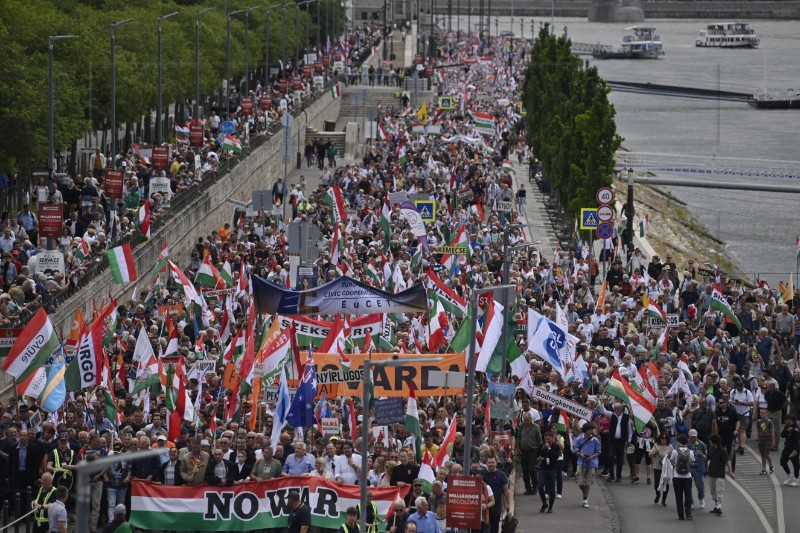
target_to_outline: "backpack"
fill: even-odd
[[[508,512],[503,520],[501,529],[501,533],[515,533],[518,525],[518,519],[514,516]]]
[[[686,475],[690,473],[690,452],[687,447],[684,451],[679,449],[677,455],[677,459],[676,466],[675,470],[676,474],[682,475]]]

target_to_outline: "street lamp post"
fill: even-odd
[[[195,13],[195,65],[196,69],[195,84],[195,101],[193,111],[193,120],[199,120],[200,94],[200,71],[199,48],[199,19],[201,15],[213,9],[214,8],[207,8]]]
[[[117,150],[117,139],[116,104],[116,67],[115,58],[116,36],[116,29],[135,20],[133,19],[128,19],[121,21],[112,23],[111,26],[111,111],[112,153],[108,164],[113,168]]]
[[[265,29],[265,91],[269,84],[269,80],[270,58],[269,54],[270,34],[270,10],[283,6],[283,4],[278,5],[268,6],[266,10]]]
[[[230,20],[233,15],[244,13],[245,15],[245,35],[244,78],[245,82],[244,89],[244,97],[249,97],[249,12],[256,9],[258,9],[262,6],[253,6],[245,9],[234,11],[228,14],[228,23],[230,28]]]
[[[468,350],[467,373],[466,424],[466,428],[471,428],[473,423],[473,408],[475,389],[475,369],[476,359],[475,355],[476,345],[478,295],[484,293],[499,290],[505,290],[516,286],[510,284],[493,286],[477,289],[473,289],[470,296],[471,314],[470,321],[470,341]],[[464,448],[464,470],[468,471],[471,465],[471,446],[467,444]]]
[[[320,3],[321,5],[321,0],[316,0],[317,16],[316,15],[317,35],[317,48],[319,52],[322,48],[321,37],[321,8]]]
[[[287,3],[282,4],[282,60],[281,77],[285,79],[286,77],[286,13],[286,7]]]
[[[634,232],[633,227],[635,211],[634,206],[634,168],[627,168],[627,201],[624,209],[627,220],[626,228],[623,234],[623,243],[627,248],[626,252],[629,259],[633,250],[633,238]]]
[[[177,11],[170,14],[158,17],[158,48],[157,52],[158,58],[158,83],[156,130],[156,144],[161,144],[163,141],[163,102],[162,98],[163,84],[163,80],[162,69],[163,65],[162,60],[162,22],[167,19],[179,14]]]
[[[60,35],[58,36],[49,36],[48,48],[49,54],[49,145],[48,160],[47,164],[48,168],[49,176],[52,180],[55,170],[54,158],[55,154],[54,125],[54,117],[55,113],[54,108],[54,44],[60,40],[79,38],[75,35]]]
[[[378,360],[365,359],[362,364],[362,412],[361,451],[361,470],[359,478],[360,492],[360,522],[359,531],[363,532],[367,531],[366,522],[368,471],[368,460],[367,453],[369,434],[369,395],[372,367],[398,366],[407,363],[433,363],[441,361],[442,357],[415,357],[399,358],[395,355],[392,359]]]
[[[85,532],[89,531],[90,500],[90,488],[89,475],[100,472],[114,464],[124,461],[134,461],[160,455],[160,450],[154,449],[147,449],[123,454],[116,454],[99,458],[93,461],[89,461],[83,460],[75,466],[77,480],[76,499],[76,507],[77,531]]]

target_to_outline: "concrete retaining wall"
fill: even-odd
[[[198,196],[153,234],[151,240],[135,249],[134,256],[139,277],[138,282],[124,287],[114,283],[110,271],[106,270],[62,304],[56,313],[50,316],[58,332],[60,327],[65,333],[70,330],[75,309],[80,306],[86,315],[91,316],[92,300],[107,297],[110,292],[120,303],[128,300],[137,286],[140,291],[151,286],[153,278],[150,272],[155,264],[164,242],[169,244],[171,257],[178,265],[185,266],[191,250],[199,237],[206,236],[232,218],[233,207],[226,203],[229,198],[247,201],[251,196],[252,191],[271,188],[276,179],[283,176],[283,163],[280,155],[282,130],[271,139],[257,147],[229,172],[205,191],[193,191]],[[335,121],[339,116],[341,99],[334,99],[329,91],[296,117],[292,135],[295,146],[302,148],[305,143],[306,126],[322,130],[324,120]]]

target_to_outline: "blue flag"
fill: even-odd
[[[285,365],[281,372],[281,377],[277,395],[278,397],[275,410],[273,417],[273,424],[271,438],[271,445],[274,453],[276,447],[279,443],[281,432],[283,428],[286,424],[291,402],[287,384],[286,370]]]
[[[49,412],[54,412],[64,405],[67,395],[66,384],[64,380],[66,368],[65,363],[65,358],[62,344],[55,356],[54,362],[48,371],[46,387],[40,398],[42,407]]]
[[[313,411],[314,403],[317,392],[316,366],[313,360],[309,359],[304,366],[303,376],[290,407],[287,422],[294,427],[312,427],[315,423]]]

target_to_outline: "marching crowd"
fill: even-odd
[[[13,493],[22,493],[21,517],[31,500],[37,531],[65,531],[74,518],[71,490],[74,466],[81,460],[153,448],[162,452],[153,458],[119,462],[91,478],[90,531],[127,531],[132,478],[170,486],[230,486],[288,475],[324,477],[346,485],[358,481],[362,454],[368,454],[370,487],[410,487],[388,517],[366,509],[370,532],[385,528],[390,533],[445,533],[447,476],[466,473],[482,476],[482,530],[497,533],[512,503],[510,477],[519,461],[526,495],[539,494],[542,513],[553,513],[567,477],[575,476],[585,508],[598,475],[619,484],[626,464],[630,482],[651,485],[657,503],[665,505],[672,487],[679,518],[688,519],[705,504],[707,484],[715,513],[721,516],[725,479],[734,475],[736,457],[753,437],[763,460],[763,475],[773,475],[772,455],[784,441],[779,461],[789,486],[798,486],[800,368],[796,368],[800,293],[779,295],[764,287],[751,289],[720,272],[695,269],[691,258],[643,258],[638,249],[613,259],[604,280],[581,243],[550,258],[525,242],[532,237],[524,222],[524,202],[507,209],[523,188],[511,162],[530,158],[515,101],[522,79],[521,54],[514,55],[512,69],[501,51],[509,43],[498,37],[493,58],[478,61],[468,71],[445,69],[438,91],[466,99],[453,110],[435,109],[433,102],[383,111],[380,137],[358,163],[323,168],[317,189],[291,183],[292,220],[307,220],[321,228],[316,286],[344,275],[395,293],[420,281],[465,303],[473,290],[511,282],[516,285],[509,361],[524,361],[523,369],[509,364],[517,389],[512,420],[486,419],[488,384],[500,376],[480,372],[476,396],[419,397],[420,440],[406,424],[389,425],[387,440],[354,438],[361,424],[374,425],[370,409],[355,399],[353,417],[344,416],[338,401],[330,400],[331,416],[341,418],[339,436],[322,435],[315,428],[286,427],[276,443],[271,440],[274,404],[248,401],[244,394],[236,416],[227,417],[235,392],[224,387],[224,355],[233,351],[227,341],[247,324],[247,291],[209,300],[203,314],[173,312],[186,299],[172,275],[125,302],[118,302],[111,346],[113,395],[97,390],[74,391],[60,411],[46,414],[32,397],[5,406],[0,424],[0,471],[4,472],[5,500],[13,506]],[[282,286],[292,285],[284,221],[243,217],[199,239],[184,272],[192,280],[206,263],[231,274],[231,288],[246,285],[238,276],[259,276]],[[40,280],[29,257],[35,257],[35,223],[25,209],[16,217],[3,217],[4,237],[11,243],[1,271],[10,299],[0,295],[0,315],[12,325],[8,299],[32,313],[41,290],[65,290],[57,278]],[[165,390],[130,392],[146,375],[135,349],[144,334],[156,354],[175,354],[189,366],[201,359],[219,360],[215,370],[187,381],[187,393],[198,414],[177,430],[167,427],[169,401]],[[100,190],[102,173],[75,178],[62,193],[69,217],[61,247],[89,245],[86,261],[103,252],[111,229]],[[390,351],[424,354],[451,350],[471,311],[488,322],[489,310],[449,311],[439,321],[447,342],[433,346],[430,318],[426,313],[397,313],[390,316]],[[558,323],[564,315],[574,354],[560,364],[532,347],[530,317],[534,311]],[[419,234],[387,194],[401,191],[427,195],[437,202],[437,218]],[[147,161],[123,150],[114,164],[128,169],[125,205],[136,211],[146,194]],[[179,146],[169,168],[175,191],[196,185],[195,153]],[[582,420],[532,397],[536,386],[588,407],[592,416]],[[303,533],[312,523],[298,495],[290,495],[289,533]],[[617,392],[621,380],[654,405],[647,419]],[[651,309],[644,296],[665,313],[679,313],[680,324],[665,329],[648,325]],[[466,38],[443,60],[457,62],[476,53],[478,43]],[[340,221],[326,197],[333,186],[340,188],[347,218]],[[214,167],[215,141],[210,135],[199,154],[202,167]],[[438,459],[432,480],[420,477],[423,457]],[[434,252],[441,245],[464,246],[468,251],[446,258]],[[342,533],[353,533],[359,509],[347,509]],[[132,211],[118,221],[120,232],[138,219]],[[714,303],[715,290],[727,301],[732,317]],[[471,402],[476,416],[468,428],[464,412]],[[434,274],[448,289],[431,286]],[[504,278],[504,261],[510,262],[510,276]],[[467,446],[473,461],[463,464]]]

